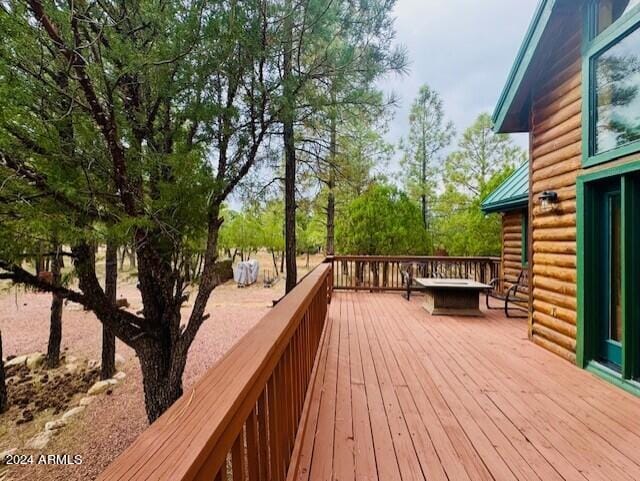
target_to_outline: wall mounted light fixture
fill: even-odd
[[[558,196],[557,192],[553,191],[545,191],[540,194],[539,198],[540,206],[543,211],[548,211],[552,209],[554,204],[558,203]]]

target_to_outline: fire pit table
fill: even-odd
[[[482,316],[479,306],[479,294],[492,287],[472,280],[456,279],[416,278],[415,282],[424,288],[425,296],[424,308],[432,315],[477,316]]]

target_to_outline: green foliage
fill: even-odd
[[[232,253],[235,251],[247,253],[254,252],[262,248],[276,254],[281,253],[285,248],[284,225],[284,213],[282,201],[271,200],[261,205],[255,205],[250,208],[245,207],[242,211],[225,210],[222,214],[225,220],[220,231],[219,242],[219,249]],[[324,225],[320,217],[314,214],[311,203],[300,203],[303,205],[297,209],[297,228],[298,252],[304,253],[318,251],[324,243]]]
[[[273,90],[278,81],[264,76],[267,53],[263,38],[274,33],[264,28],[264,3],[250,0],[240,8],[196,2],[164,4],[151,0],[115,4],[44,4],[44,11],[67,46],[77,45],[85,64],[74,70],[49,37],[25,2],[6,1],[0,9],[0,29],[3,33],[0,57],[0,183],[3,187],[0,217],[12,219],[2,223],[0,258],[13,261],[15,253],[57,228],[68,246],[86,241],[104,243],[108,237],[130,242],[136,230],[143,230],[157,245],[152,246],[165,263],[205,247],[211,206],[222,201],[252,163],[263,134],[256,122],[267,127],[274,120],[259,111],[270,109],[260,93]],[[75,32],[70,20],[80,17],[82,27]],[[128,190],[136,198],[130,203],[122,199]],[[120,17],[122,8],[127,26],[113,19]],[[125,163],[116,169],[119,153]]]
[[[349,203],[343,214],[337,218],[336,232],[337,252],[341,254],[351,254],[370,255],[427,254],[429,250],[427,235],[422,225],[421,213],[419,207],[409,199],[406,194],[391,186],[379,184],[373,184],[362,194]]]
[[[443,251],[450,255],[459,256],[495,256],[500,255],[501,237],[501,219],[499,214],[484,215],[480,207],[481,201],[503,182],[514,170],[510,167],[505,167],[502,171],[495,173],[484,186],[479,196],[472,197],[465,193],[455,190],[452,185],[448,186],[444,193],[439,197],[434,225],[434,235],[436,239],[436,250]]]
[[[476,120],[473,125],[466,129],[459,142],[457,150],[450,154],[445,161],[444,170],[444,184],[457,190],[464,191],[475,199],[479,198],[486,190],[486,186],[495,175],[509,168],[522,164],[527,158],[526,152],[514,144],[508,134],[497,134],[493,132],[490,114],[483,113]]]
[[[263,230],[261,220],[252,211],[238,212],[228,210],[223,215],[225,220],[219,234],[219,248],[233,252],[235,250],[248,254],[257,251],[263,244]]]
[[[282,202],[274,201],[270,201],[264,208],[259,215],[261,234],[260,246],[272,252],[283,252],[285,247],[284,236],[284,207]]]
[[[297,251],[300,253],[309,253],[318,252],[324,246],[326,233],[325,230],[325,225],[321,217],[314,212],[313,206],[313,202],[304,202],[299,205],[296,214],[296,223]]]
[[[509,175],[513,172],[514,166],[519,165],[526,159],[526,153],[519,147],[514,144],[508,135],[496,134],[492,131],[490,115],[482,113],[471,126],[463,133],[456,150],[449,155],[444,163],[443,179],[444,191],[438,196],[432,233],[436,250],[459,256],[470,255],[500,255],[500,234],[501,224],[499,216],[494,214],[487,216],[480,209],[481,201],[494,190]]]

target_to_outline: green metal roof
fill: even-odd
[[[520,209],[528,205],[529,193],[529,173],[528,162],[525,162],[497,188],[482,201],[481,208],[484,213],[504,212],[516,209]]]

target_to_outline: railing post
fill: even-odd
[[[331,303],[333,288],[333,260],[331,263],[331,267],[329,270],[326,281],[327,289],[327,304]]]

